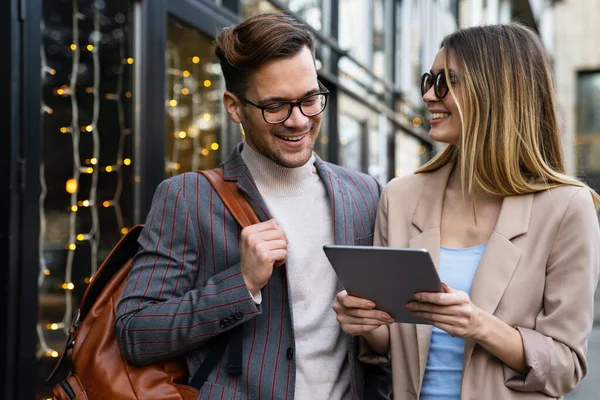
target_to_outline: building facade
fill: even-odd
[[[555,11],[555,21],[556,37],[554,50],[555,58],[554,65],[560,122],[569,174],[580,176],[587,180],[596,190],[600,190],[600,111],[600,51],[595,44],[596,38],[600,37],[600,0],[564,0],[557,5]]]
[[[2,251],[0,318],[5,321],[0,358],[5,364],[0,379],[2,399],[43,399],[51,397],[50,389],[42,383],[61,355],[66,334],[85,288],[114,244],[134,225],[144,222],[155,188],[163,179],[187,171],[217,167],[244,134],[226,117],[221,101],[224,85],[214,52],[213,37],[216,30],[259,12],[284,9],[310,24],[317,41],[317,67],[320,79],[331,93],[316,151],[322,158],[371,174],[383,184],[394,177],[412,173],[437,150],[427,135],[427,118],[420,96],[420,75],[429,69],[443,36],[460,27],[484,23],[507,22],[517,17],[536,25],[534,2],[499,0],[230,0],[12,0],[1,4],[4,57],[0,62],[8,107],[2,108],[4,129],[0,174],[3,186],[0,243]]]

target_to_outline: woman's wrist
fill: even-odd
[[[390,341],[389,333],[389,329],[387,325],[383,325],[373,330],[363,333],[362,336],[370,348],[377,353],[382,354],[387,354],[389,349]]]

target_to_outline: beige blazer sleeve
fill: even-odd
[[[530,370],[526,377],[504,365],[505,386],[518,391],[529,392],[539,391],[553,397],[557,397],[575,388],[587,371],[586,357],[587,341],[593,325],[593,299],[598,280],[600,265],[600,237],[597,218],[589,191],[583,187],[573,197],[563,217],[548,256],[542,312],[537,315],[535,330],[517,327],[523,339],[526,361]]]

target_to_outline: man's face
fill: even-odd
[[[311,117],[307,117],[301,113],[298,107],[294,107],[290,116],[286,121],[276,124],[268,124],[263,118],[261,110],[251,105],[243,103],[231,93],[226,92],[224,99],[225,106],[232,120],[237,123],[241,123],[244,129],[246,142],[251,148],[281,166],[291,168],[302,166],[310,159],[319,130],[322,118],[322,114]],[[241,94],[250,101],[261,106],[278,101],[296,101],[310,94],[316,93],[320,90],[313,58],[309,49],[305,47],[297,55],[286,58],[273,60],[262,66],[251,75],[246,92]]]

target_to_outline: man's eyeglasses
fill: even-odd
[[[435,75],[435,76],[428,72],[426,72],[422,75],[421,82],[421,93],[423,97],[431,88],[433,85],[435,94],[439,99],[443,99],[448,93],[449,89],[444,70]]]
[[[296,101],[282,101],[272,102],[265,105],[259,105],[251,101],[237,93],[233,92],[242,102],[255,107],[261,110],[264,120],[269,124],[277,124],[285,122],[291,115],[294,107],[297,105],[301,113],[307,117],[312,117],[322,113],[326,106],[329,93],[328,89],[320,82],[318,82],[320,91],[316,93],[310,94]]]

